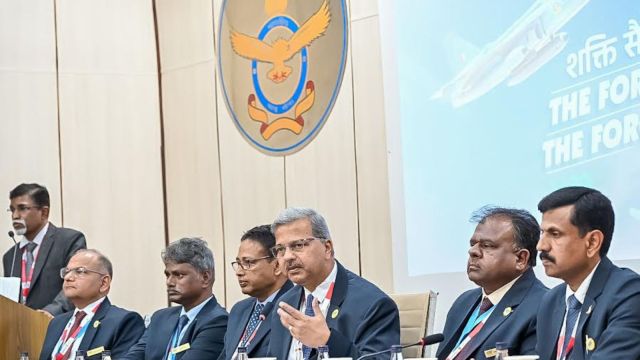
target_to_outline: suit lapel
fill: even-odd
[[[99,329],[99,325],[96,327],[96,321],[98,325],[101,320],[105,317],[109,310],[111,306],[109,299],[105,298],[101,305],[99,307],[96,313],[92,319],[91,324],[87,329],[80,345],[78,349],[85,350],[90,350],[93,340],[95,336]]]
[[[304,288],[301,286],[296,286],[292,292],[285,298],[283,297],[282,301],[299,310],[302,299],[304,292]],[[292,337],[288,329],[284,329],[285,335],[282,340],[282,352],[280,355],[279,359],[287,359],[288,357],[292,341]]]
[[[556,359],[557,345],[558,339],[563,323],[566,310],[565,294],[566,292],[566,284],[558,294],[553,307],[553,311],[551,314],[549,330],[548,332],[538,331],[537,335],[546,339],[538,342],[545,344],[553,344],[553,347],[545,347],[551,349],[551,353],[547,354],[540,354],[541,359]]]
[[[594,274],[586,294],[584,302],[582,306],[577,329],[574,349],[583,352],[585,348],[584,342],[585,338],[584,329],[585,325],[587,324],[591,314],[596,305],[596,299],[602,292],[612,269],[613,265],[607,257],[603,257]]]
[[[506,320],[522,301],[528,292],[533,283],[535,276],[531,267],[523,274],[521,278],[517,280],[495,307],[479,333],[473,338],[468,345],[469,349],[469,353],[474,353],[479,346],[484,343],[487,338]]]
[[[336,261],[337,271],[336,277],[330,302],[329,306],[327,310],[326,318],[327,326],[330,328],[335,328],[337,325],[338,319],[340,312],[340,308],[347,294],[347,288],[348,284],[347,273],[344,267],[340,263]]]
[[[54,348],[62,335],[65,327],[69,321],[73,314],[73,312],[70,312],[63,315],[60,321],[56,323],[56,327],[51,329],[51,334],[54,334],[56,336],[53,338],[46,337],[41,353],[49,356],[54,350]]]
[[[250,317],[255,307],[256,299],[254,298],[249,304],[249,306],[243,311],[241,316],[232,334],[231,339],[236,342],[236,348],[240,344]],[[251,346],[255,343],[252,341],[247,351],[248,353]]]
[[[269,314],[265,314],[265,320],[261,322],[256,334],[250,343],[247,352],[250,354],[262,340],[270,331]],[[277,303],[281,296],[294,286],[291,281],[287,280],[278,292],[272,301],[274,303],[274,307],[277,307]],[[248,316],[244,323],[245,325],[248,321]],[[249,309],[253,310],[253,307]],[[269,312],[273,314],[273,311]]]
[[[49,223],[49,227],[45,235],[41,244],[41,248],[39,249],[35,264],[34,271],[30,286],[32,290],[33,289],[37,281],[52,248],[55,240],[54,236],[57,228],[53,224]]]
[[[466,324],[471,314],[475,309],[480,301],[482,297],[482,293],[480,289],[477,289],[473,291],[478,293],[472,297],[471,297],[469,301],[461,304],[460,308],[465,310],[458,313],[457,317],[453,319],[454,323],[454,328],[455,330],[453,334],[443,346],[442,354],[448,354],[452,352],[459,339]]]

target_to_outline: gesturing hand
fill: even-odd
[[[330,330],[327,325],[326,321],[318,303],[317,299],[314,299],[312,304],[315,316],[308,316],[284,302],[280,302],[277,312],[280,316],[280,320],[283,326],[288,329],[292,336],[297,339],[303,344],[312,348],[316,348],[322,345],[326,345],[330,336]]]

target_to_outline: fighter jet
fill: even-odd
[[[431,99],[449,99],[453,107],[460,107],[482,96],[505,80],[509,86],[517,85],[525,80],[558,54],[564,49],[568,41],[567,34],[557,32],[568,23],[590,0],[537,0],[518,20],[497,39],[480,50],[476,51],[477,55],[468,61],[457,75],[433,94]]]

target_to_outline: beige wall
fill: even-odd
[[[351,0],[350,5],[350,50],[342,87],[331,116],[317,138],[299,153],[284,157],[267,157],[250,146],[239,134],[226,111],[216,76],[215,37],[221,0],[108,0],[57,0],[55,9],[51,1],[16,1],[0,9],[0,19],[15,24],[9,37],[0,33],[0,49],[12,49],[11,56],[0,50],[0,81],[0,89],[1,101],[0,114],[4,127],[19,135],[3,133],[1,164],[7,164],[12,176],[2,177],[2,190],[20,181],[37,181],[48,185],[53,194],[55,221],[83,230],[91,246],[104,250],[113,259],[116,272],[112,297],[118,304],[146,313],[166,304],[160,255],[166,239],[173,240],[185,236],[203,236],[216,255],[216,293],[220,301],[230,305],[242,297],[229,263],[235,258],[240,235],[253,226],[270,222],[281,209],[287,206],[313,206],[327,217],[339,260],[388,291],[392,289],[392,272],[386,146],[378,23],[377,0]],[[25,142],[36,143],[43,151],[23,146]],[[13,155],[16,148],[22,150],[20,158]],[[23,42],[34,48],[24,49]]]

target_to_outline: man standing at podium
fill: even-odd
[[[64,280],[63,290],[66,296],[75,305],[75,310],[55,317],[50,323],[40,356],[40,360],[54,359],[59,360],[73,359],[73,355],[79,350],[85,351],[88,359],[100,359],[103,350],[110,350],[113,358],[120,358],[133,346],[144,332],[144,322],[139,314],[112,305],[107,296],[109,292],[113,274],[112,265],[108,258],[95,250],[79,250],[71,259],[66,267],[60,270],[60,275]]]
[[[10,192],[10,204],[9,209],[15,234],[23,236],[19,243],[8,250],[3,257],[4,277],[21,277],[20,302],[34,309],[38,309],[50,315],[54,316],[73,309],[73,305],[65,298],[62,289],[63,280],[59,277],[59,269],[65,267],[72,256],[77,250],[86,248],[86,241],[83,234],[75,230],[57,227],[49,222],[50,202],[49,193],[45,187],[37,184],[21,184]]]
[[[454,303],[448,313],[443,333],[445,337],[437,352],[437,358],[441,360],[466,360],[472,358],[479,360],[492,359],[496,354],[496,342],[506,342],[511,355],[532,354],[536,344],[536,315],[540,301],[547,289],[536,277],[533,271],[536,261],[536,245],[539,238],[539,225],[533,216],[524,210],[495,207],[484,207],[474,214],[471,220],[478,223],[469,243],[467,271],[468,278],[480,287],[461,294]]]

